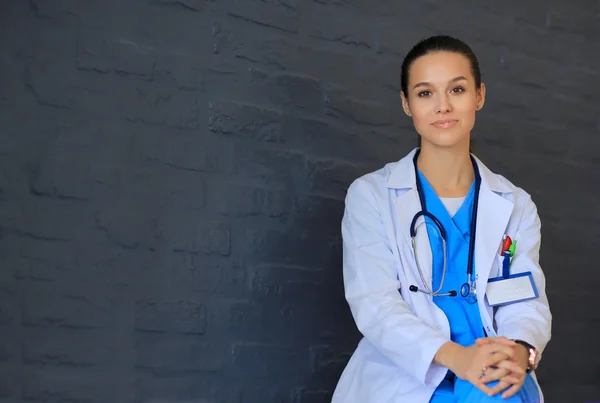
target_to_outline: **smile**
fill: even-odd
[[[436,127],[446,129],[444,128],[449,128],[453,126],[457,123],[457,120],[440,120],[435,122],[432,124]]]

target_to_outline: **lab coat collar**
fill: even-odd
[[[416,188],[416,181],[413,160],[417,147],[394,165],[388,178],[387,183],[387,188],[404,189]],[[478,166],[482,180],[482,187],[487,188],[496,193],[510,193],[516,189],[512,184],[504,182],[486,166],[483,162],[473,155]]]

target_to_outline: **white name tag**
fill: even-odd
[[[499,277],[489,279],[486,291],[486,297],[490,306],[495,306],[524,301],[537,298],[539,297],[531,272],[525,272],[509,276],[509,278]]]

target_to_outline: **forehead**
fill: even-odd
[[[458,76],[463,76],[469,79],[473,77],[471,71],[470,63],[466,56],[458,53],[445,51],[437,51],[420,57],[413,62],[409,70],[409,85],[421,82],[428,82],[434,84],[439,83],[443,84]]]

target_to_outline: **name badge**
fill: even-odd
[[[539,295],[531,272],[525,272],[511,275],[507,278],[503,276],[489,279],[487,284],[486,295],[489,306],[496,306],[519,302],[537,298]]]

